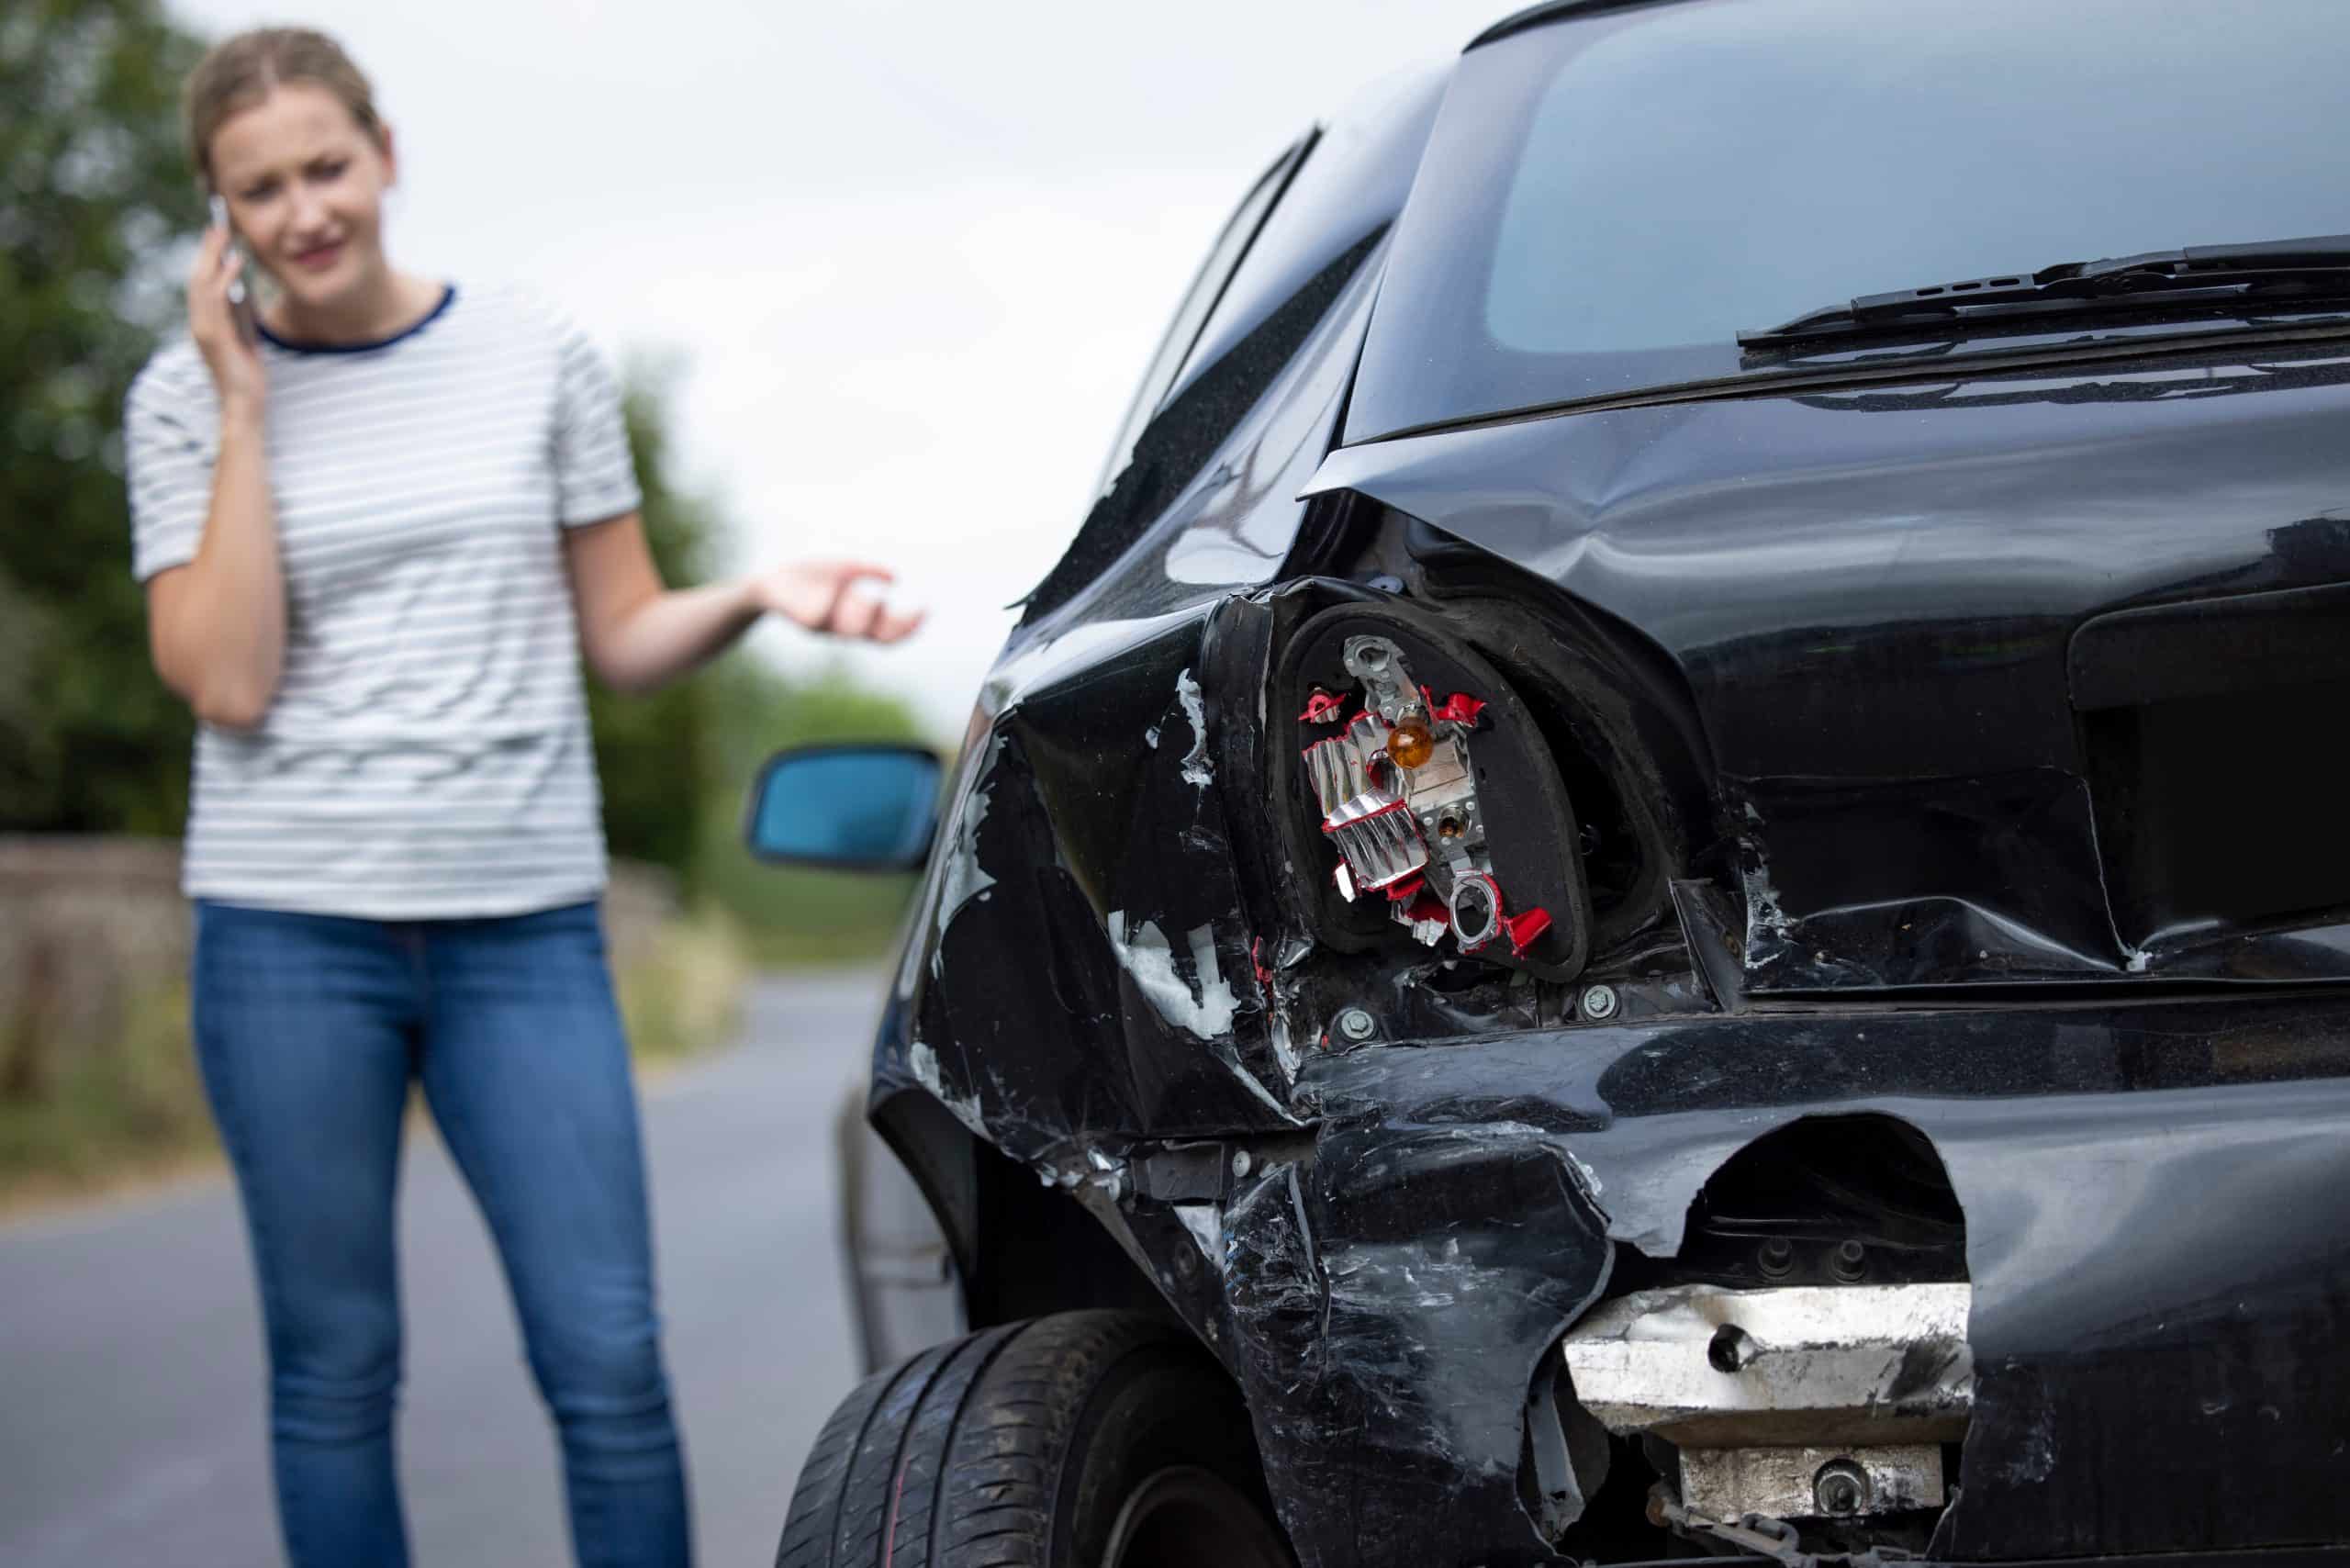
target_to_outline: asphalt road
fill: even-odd
[[[268,1490],[260,1330],[241,1218],[226,1183],[211,1179],[168,1193],[0,1230],[0,1561],[17,1568],[129,1563],[243,1568],[280,1562]],[[881,982],[863,974],[764,981],[752,995],[742,1045],[653,1082],[644,1092],[666,1353],[685,1435],[700,1562],[708,1568],[769,1563],[798,1466],[825,1416],[856,1378],[851,1332],[836,1260],[830,1117],[862,1062]],[[412,1134],[403,1179],[401,1238],[408,1369],[398,1435],[411,1542],[418,1568],[553,1568],[569,1562],[553,1435],[523,1364],[512,1311],[476,1211],[433,1136]]]

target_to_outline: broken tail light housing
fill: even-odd
[[[1322,938],[1341,949],[1360,950],[1403,935],[1425,947],[1567,980],[1581,970],[1590,920],[1573,811],[1533,719],[1499,673],[1477,654],[1400,609],[1347,604],[1301,626],[1282,663],[1282,711],[1294,714],[1297,785],[1293,819],[1313,829],[1295,863],[1318,868],[1317,886],[1308,892]]]

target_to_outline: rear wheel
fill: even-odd
[[[827,1421],[800,1473],[777,1558],[778,1568],[1164,1568],[1211,1562],[1218,1568],[1291,1568],[1293,1559],[1274,1524],[1245,1409],[1223,1370],[1179,1328],[1139,1315],[1085,1311],[992,1329],[932,1349],[858,1386]]]

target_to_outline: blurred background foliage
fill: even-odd
[[[860,686],[837,666],[789,679],[748,650],[738,648],[684,682],[647,698],[590,690],[608,836],[615,854],[660,865],[676,873],[696,906],[721,910],[740,924],[755,958],[767,963],[822,962],[871,955],[887,945],[911,880],[780,869],[754,861],[742,846],[740,828],[747,788],[766,756],[785,746],[837,739],[920,739],[911,707],[897,697]],[[674,359],[638,357],[624,367],[624,412],[642,490],[646,537],[666,582],[705,581],[728,553],[729,527],[713,502],[674,483],[666,415],[669,389],[683,368]]]
[[[182,321],[181,276],[204,213],[178,139],[176,90],[204,43],[171,23],[154,0],[8,0],[0,6],[0,831],[176,834],[185,823],[190,716],[151,671],[141,592],[130,578],[119,422],[123,395],[145,359]],[[830,668],[795,678],[741,649],[655,698],[590,697],[612,853],[675,872],[697,919],[734,923],[755,956],[771,962],[870,956],[886,943],[908,888],[905,879],[848,879],[758,867],[739,846],[742,795],[764,756],[784,745],[831,738],[913,738],[918,729],[910,706]],[[666,411],[678,364],[652,358],[627,366],[626,412],[653,551],[668,582],[704,581],[730,557],[731,532],[717,506],[677,482]]]
[[[192,724],[185,708],[150,673],[141,594],[129,577],[118,423],[123,394],[180,306],[160,261],[179,255],[203,217],[176,129],[177,84],[202,49],[148,0],[8,0],[0,6],[0,436],[6,442],[0,484],[0,828],[175,833],[184,812]]]

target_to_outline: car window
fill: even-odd
[[[1463,60],[1404,216],[1366,352],[1348,439],[1360,440],[1419,424],[1745,372],[1734,335],[1863,295],[2135,252],[2350,231],[2350,162],[2338,151],[2339,63],[2350,50],[2350,6],[2338,0],[2249,0],[2216,6],[2093,0],[1684,0],[1564,17],[1473,49]]]
[[[1149,363],[1096,482],[1095,493],[1105,490],[1126,463],[1143,429],[1158,409],[1214,308],[1283,190],[1312,146],[1311,133],[1285,151],[1257,180],[1226,221],[1181,301]]]
[[[1325,124],[1223,291],[1161,407],[1199,379],[1334,261],[1390,227],[1404,203],[1455,60],[1449,58],[1436,64],[1400,71],[1374,84]]]

